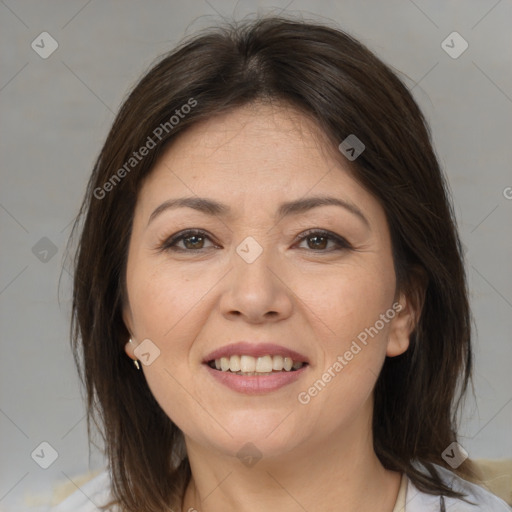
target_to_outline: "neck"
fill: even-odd
[[[243,512],[247,511],[256,512],[274,510],[298,511],[315,510],[353,512],[364,510],[377,510],[388,512],[393,510],[400,484],[400,473],[386,470],[373,451],[371,429],[364,436],[355,432],[335,433],[320,442],[308,442],[279,457],[265,457],[250,467],[246,466],[237,458],[210,451],[186,438],[187,449],[192,475],[183,498],[182,511],[214,512],[219,510]]]

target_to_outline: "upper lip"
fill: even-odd
[[[267,355],[276,356],[289,357],[295,362],[300,362],[309,363],[309,362],[306,356],[286,347],[272,343],[253,343],[245,341],[235,342],[217,349],[208,354],[203,360],[203,363],[207,363],[213,360],[223,357],[229,357],[233,355],[248,355],[254,357],[262,357]]]

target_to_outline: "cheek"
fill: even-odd
[[[301,288],[304,301],[316,315],[324,326],[331,350],[341,350],[350,340],[354,339],[362,332],[375,324],[380,315],[384,313],[391,307],[394,295],[394,276],[393,271],[385,270],[380,264],[372,266],[349,266],[330,272],[329,278],[320,280],[313,278],[302,282]],[[386,324],[382,331],[387,332],[388,324]]]
[[[132,274],[128,279],[128,291],[132,313],[134,320],[134,329],[139,331],[142,336],[149,338],[153,337],[162,342],[175,334],[193,326],[194,322],[182,322],[187,315],[193,315],[203,296],[211,289],[214,280],[211,284],[207,273],[198,272],[186,274],[175,268],[171,268],[167,265],[159,265],[155,267],[140,265],[134,265]]]
[[[390,313],[383,322],[380,317],[391,309],[394,293],[394,273],[377,262],[375,265],[353,266],[341,268],[322,281],[308,280],[303,282],[302,294],[308,299],[305,301],[313,314],[311,318],[316,318],[316,343],[321,349],[321,354],[308,384],[310,388],[304,389],[303,402],[315,399],[317,407],[322,405],[322,410],[337,417],[344,414],[352,413],[365,402],[371,393],[385,358],[388,334],[392,317]]]
[[[162,265],[155,267],[133,265],[128,285],[135,334],[140,341],[147,338],[153,341],[160,351],[159,355],[150,366],[141,366],[152,394],[166,414],[182,431],[191,432],[197,430],[197,417],[206,422],[205,411],[199,406],[201,390],[197,388],[189,366],[190,350],[201,329],[200,317],[204,315],[201,299],[207,292],[209,278],[203,274],[186,275],[178,270]]]

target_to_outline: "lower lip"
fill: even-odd
[[[255,376],[249,376],[237,375],[233,373],[220,371],[212,368],[206,363],[205,367],[212,377],[222,384],[237,392],[247,394],[254,395],[263,394],[277,390],[295,381],[301,377],[306,370],[308,365],[305,365],[298,370],[286,372],[287,371],[276,372],[269,375]]]

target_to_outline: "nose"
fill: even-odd
[[[246,262],[236,251],[233,255],[232,270],[228,275],[220,303],[222,314],[229,319],[243,317],[247,322],[254,323],[277,322],[290,316],[293,309],[293,293],[283,278],[276,261],[270,257],[270,251],[264,249],[262,253],[254,262]]]

